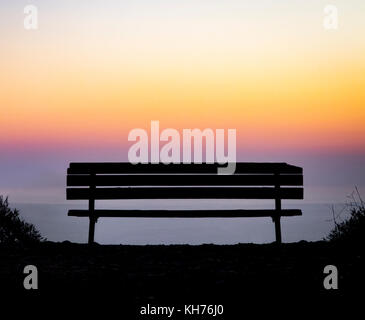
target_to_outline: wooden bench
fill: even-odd
[[[303,199],[303,181],[302,168],[284,163],[237,163],[235,173],[231,175],[217,175],[218,164],[139,164],[135,165],[128,163],[70,163],[67,173],[67,190],[66,194],[68,200],[88,200],[88,210],[69,210],[68,216],[90,217],[88,243],[94,243],[95,223],[99,217],[180,218],[227,218],[250,217],[271,217],[275,225],[276,242],[281,244],[281,234],[280,217],[285,216],[297,216],[303,213],[298,209],[282,209],[281,199]],[[203,210],[148,210],[144,209],[132,210],[113,210],[95,209],[95,200],[112,200],[114,199],[273,199],[276,206],[272,209],[251,210],[231,209]]]

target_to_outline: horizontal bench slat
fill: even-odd
[[[204,173],[217,173],[217,169],[223,166],[216,163],[212,164],[170,164],[166,165],[161,163],[157,164],[140,164],[134,165],[130,163],[123,163],[107,162],[105,163],[70,163],[70,167],[68,169],[68,174],[85,174],[89,173],[108,174],[120,174],[127,173],[125,174],[142,173],[148,174],[157,173],[182,173],[180,174],[195,173],[201,174]],[[302,168],[284,163],[256,163],[240,162],[236,164],[236,173],[250,173],[254,174],[263,173],[275,173],[302,174]]]
[[[66,193],[67,199],[70,200],[103,199],[107,200],[118,199],[273,199],[277,198],[284,199],[303,199],[303,188],[281,188],[277,190],[274,188],[269,188],[229,187],[165,187],[151,188],[140,187],[136,188],[96,188],[95,190],[91,190],[88,188],[67,188]]]
[[[138,175],[98,175],[94,176],[88,175],[67,175],[67,186],[88,186],[92,183],[97,186],[148,186],[152,185],[157,186],[213,186],[223,185],[230,186],[272,186],[276,184],[290,186],[303,186],[303,175],[278,175],[277,177],[273,175],[220,175],[212,175],[208,174],[202,175],[191,175],[193,174],[179,175],[174,174],[166,175],[157,174],[155,175]]]
[[[110,217],[151,218],[227,218],[250,217],[271,217],[277,214],[277,211],[268,209],[260,210],[244,210],[239,209],[235,210],[95,210],[95,217]],[[300,209],[296,209],[279,210],[280,216],[298,216],[303,214]],[[69,216],[84,217],[90,217],[90,210],[69,210],[68,214]]]

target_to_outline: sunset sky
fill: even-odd
[[[337,30],[325,30],[323,26],[324,8],[328,1],[314,0],[243,1],[235,0],[166,0],[104,1],[100,0],[70,1],[36,1],[2,0],[0,8],[0,194],[7,194],[16,201],[60,202],[64,200],[65,169],[70,161],[127,161],[128,133],[133,127],[149,130],[150,120],[159,120],[161,128],[236,129],[239,161],[283,161],[303,166],[309,201],[342,201],[355,185],[365,188],[365,2],[361,0],[329,1],[338,8],[339,25]],[[24,30],[24,6],[30,3],[37,6],[39,23],[38,30]]]

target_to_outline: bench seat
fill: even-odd
[[[97,217],[106,217],[145,218],[229,218],[252,217],[275,217],[276,211],[271,209],[247,210],[237,209],[229,210],[225,209],[217,210],[132,210],[128,209],[124,210],[104,210],[96,209],[93,214]],[[89,210],[69,210],[68,216],[81,217],[89,217],[91,213]],[[280,213],[281,216],[299,216],[303,214],[300,209],[282,209]]]

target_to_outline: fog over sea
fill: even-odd
[[[249,243],[267,243],[275,241],[274,226],[270,217],[265,218],[228,218],[224,219],[210,218],[199,219],[133,218],[100,218],[97,222],[95,240],[101,244],[134,244],[138,245],[155,244],[189,244],[196,245],[205,243],[224,244]],[[13,203],[11,206],[19,209],[22,217],[35,225],[46,238],[51,241],[69,241],[83,243],[87,242],[88,230],[88,218],[68,217],[66,212],[70,209],[84,209],[87,205],[74,202],[68,204]],[[331,204],[321,203],[300,203],[300,201],[283,201],[283,208],[302,208],[303,216],[282,217],[282,233],[284,242],[294,242],[302,240],[314,241],[323,239],[334,226]],[[172,202],[166,201],[129,200],[122,208],[147,208],[153,209],[184,208],[272,208],[272,202],[261,202],[260,206],[249,201],[236,200],[222,201],[217,200],[216,202],[199,200],[185,202],[176,200]],[[96,203],[96,208],[121,208],[120,203],[115,202],[106,203]],[[344,206],[336,203],[334,211],[338,214]],[[347,218],[346,212],[341,214],[340,219]]]

